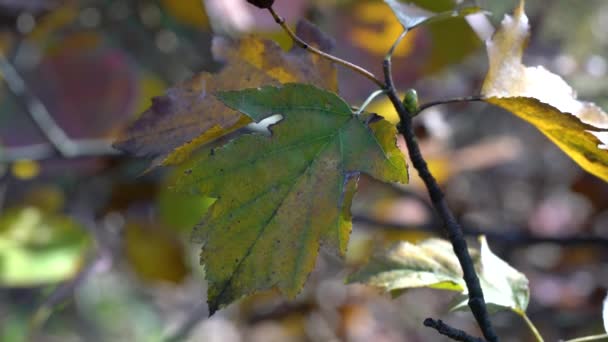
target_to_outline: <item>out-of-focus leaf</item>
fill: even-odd
[[[401,242],[387,252],[376,256],[361,269],[349,277],[349,282],[357,282],[364,283],[379,287],[394,294],[399,294],[404,290],[409,288],[426,287],[460,292],[453,309],[460,309],[466,307],[468,298],[466,284],[462,278],[462,271],[460,265],[451,245],[448,241],[437,239],[429,239],[415,245],[407,242]],[[492,253],[485,239],[482,235],[480,239],[481,251],[469,250],[473,257],[484,295],[487,304],[495,309],[509,309],[519,314],[523,314],[527,308],[529,297],[528,281],[526,277]]]
[[[204,243],[201,256],[209,283],[209,303],[211,312],[247,294],[275,287],[293,298],[300,290],[313,267],[321,244],[345,252],[351,228],[350,207],[359,174],[363,172],[382,181],[407,183],[407,170],[403,156],[396,146],[396,128],[379,117],[362,117],[354,115],[348,105],[336,95],[313,86],[301,84],[287,84],[281,87],[268,87],[220,93],[218,98],[229,106],[258,122],[276,114],[283,115],[283,121],[273,126],[271,136],[252,134],[240,137],[220,148],[203,151],[202,157],[192,161],[193,167],[178,182],[177,189],[218,198],[201,224],[197,234]]]
[[[481,246],[480,257],[476,267],[486,303],[492,308],[497,311],[503,309],[509,309],[521,315],[525,313],[529,300],[529,290],[527,277],[496,256],[490,249],[484,236],[479,238]],[[461,301],[451,309],[455,310],[463,308],[467,305],[468,296],[466,290]]]
[[[399,291],[408,288],[426,287],[457,291],[463,291],[466,287],[458,260],[453,253],[451,244],[445,240],[437,239],[429,239],[417,244],[406,242],[400,243],[391,248],[388,252],[373,256],[369,263],[357,272],[348,277],[348,283],[360,282],[379,287],[390,292]]]
[[[218,74],[201,73],[188,81],[168,90],[165,96],[154,99],[152,107],[130,126],[125,135],[115,144],[119,148],[139,156],[148,156],[159,157],[153,166],[160,164],[168,165],[181,163],[197,148],[224,135],[250,123],[251,119],[226,106],[212,95],[216,92],[292,82],[304,82],[335,91],[337,90],[337,76],[334,64],[310,54],[303,53],[299,47],[295,47],[288,53],[283,52],[274,42],[249,37],[235,43],[216,40],[214,46],[214,55],[227,63]],[[328,49],[327,40],[320,31],[307,22],[300,22],[297,31],[304,34],[312,44]]]
[[[161,0],[164,9],[181,23],[198,28],[207,28],[209,25],[209,20],[202,0],[182,0],[178,1],[170,0]]]
[[[409,30],[415,27],[423,24],[446,19],[452,17],[463,17],[467,15],[477,13],[481,11],[480,7],[472,6],[470,7],[456,8],[450,11],[436,13],[420,8],[410,1],[388,0],[384,0],[391,8],[405,30]]]
[[[11,165],[11,171],[14,177],[21,180],[30,180],[36,177],[40,174],[40,166],[38,162],[30,160],[19,160]]]
[[[608,334],[608,295],[607,295],[603,303],[603,314],[602,312],[604,327],[605,330]]]
[[[196,224],[200,222],[210,206],[214,203],[215,199],[192,195],[187,193],[177,192],[170,188],[169,184],[174,184],[176,179],[184,173],[185,166],[180,166],[171,172],[167,180],[162,183],[160,192],[157,198],[157,203],[160,219],[169,227],[181,232],[186,232],[191,230]]]
[[[90,240],[84,229],[69,218],[58,214],[51,214],[34,207],[25,207],[27,208],[7,210],[0,218],[0,284],[7,286],[21,287],[60,282],[69,278],[75,274],[81,266],[90,246]]]
[[[126,225],[125,230],[125,252],[126,258],[133,269],[142,279],[150,281],[161,281],[179,284],[189,272],[187,267],[182,244],[172,232],[159,226],[144,224],[131,223]]]
[[[359,23],[350,29],[349,36],[352,44],[377,56],[382,56],[387,53],[394,41],[404,29],[394,15],[391,14],[391,9],[386,5],[380,2],[363,2],[355,5],[353,14]],[[410,55],[414,48],[414,43],[417,33],[412,31],[397,48],[394,53],[394,57],[404,57]],[[378,31],[376,27],[382,27]]]
[[[603,179],[608,181],[608,114],[594,104],[577,100],[575,92],[562,78],[541,67],[527,67],[521,63],[524,47],[529,35],[528,19],[524,11],[524,1],[521,1],[513,16],[505,16],[500,29],[487,45],[490,67],[481,91],[487,102],[500,106],[532,124],[587,171]]]

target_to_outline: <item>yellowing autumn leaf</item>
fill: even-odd
[[[541,67],[528,67],[522,64],[522,56],[529,33],[528,19],[524,11],[524,1],[521,1],[513,16],[506,15],[499,30],[487,45],[490,67],[482,88],[482,94],[486,97],[484,101],[500,106],[532,124],[537,128],[587,171],[603,179],[608,181],[608,119],[608,114],[594,104],[577,100],[575,91],[560,77]]]
[[[216,92],[292,82],[308,83],[334,91],[337,91],[337,79],[335,67],[332,63],[304,52],[301,48],[297,47],[286,53],[276,43],[249,36],[238,42],[214,41],[214,57],[226,62],[224,68],[216,74],[204,72],[181,84],[168,90],[165,96],[155,98],[151,107],[136,121],[128,128],[126,132],[114,145],[118,148],[138,156],[157,157],[152,166],[176,164],[182,162],[197,148],[224,135],[244,126],[251,122],[249,118],[226,106],[212,95]],[[302,22],[298,25],[297,32],[312,44],[326,50],[331,47],[328,39],[309,23]]]
[[[292,298],[299,292],[313,267],[320,247],[324,245],[343,254],[346,249],[351,229],[350,207],[360,172],[382,181],[406,183],[408,178],[404,156],[396,146],[396,128],[378,116],[358,116],[353,114],[349,106],[338,96],[310,85],[289,83],[280,87],[267,87],[219,93],[218,97],[226,104],[258,122],[276,114],[281,114],[284,120],[271,127],[272,135],[256,134],[243,135],[221,147],[204,150],[199,158],[188,162],[194,166],[177,181],[177,189],[217,199],[194,234],[203,242],[201,257],[209,283],[208,300],[211,312],[247,294],[276,287]]]

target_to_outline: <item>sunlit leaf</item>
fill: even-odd
[[[226,62],[223,68],[217,75],[204,72],[181,84],[168,90],[165,96],[154,99],[152,107],[127,129],[127,133],[115,144],[119,148],[139,156],[158,157],[156,164],[175,164],[183,162],[194,150],[203,145],[250,123],[251,119],[226,106],[212,95],[217,91],[235,90],[266,85],[277,85],[288,82],[299,82],[310,83],[333,91],[337,91],[337,75],[333,64],[310,54],[297,47],[286,53],[273,42],[250,37],[237,42],[229,42],[217,39],[214,42],[214,57]],[[298,32],[314,45],[326,50],[331,47],[329,41],[314,26],[302,21],[298,26]]]
[[[218,198],[195,233],[203,243],[201,259],[205,266],[209,287],[208,299],[211,312],[247,294],[275,287],[292,298],[299,292],[314,265],[320,245],[324,245],[344,253],[347,245],[351,228],[350,207],[359,174],[364,173],[383,181],[407,183],[407,171],[403,156],[396,146],[394,126],[376,116],[354,116],[346,102],[334,94],[309,85],[287,84],[282,87],[268,87],[220,93],[219,98],[227,105],[245,114],[256,122],[277,114],[281,114],[284,120],[271,127],[272,135],[252,134],[242,136],[220,148],[209,149],[192,163],[193,167],[176,183],[179,190],[195,192],[200,195]]]
[[[367,265],[348,278],[349,283],[360,282],[375,286],[391,292],[398,291],[408,288],[426,287],[457,291],[464,291],[466,285],[462,277],[462,273],[457,257],[453,254],[451,244],[445,240],[435,239],[428,239],[416,245],[408,242],[399,243],[388,251],[374,256]]]
[[[604,180],[608,180],[608,120],[608,114],[594,104],[577,100],[575,91],[560,77],[541,67],[527,67],[521,63],[525,44],[529,36],[528,18],[524,12],[524,2],[521,1],[513,16],[505,16],[501,28],[487,44],[490,66],[481,93],[486,97],[486,101],[506,109],[535,126],[568,155],[586,170]]]
[[[373,257],[369,263],[349,277],[349,282],[359,282],[375,286],[394,294],[400,294],[404,289],[423,287],[455,291],[461,293],[457,297],[453,309],[460,309],[466,307],[468,298],[468,290],[462,276],[462,269],[449,241],[438,239],[429,239],[416,244],[412,244],[408,242],[401,242],[389,250]],[[526,277],[492,253],[484,237],[480,237],[481,247],[479,251],[470,249],[483,291],[486,303],[494,309],[509,309],[522,315],[527,308],[529,297],[528,281]]]
[[[34,207],[8,210],[0,217],[0,284],[13,287],[32,286],[63,281],[73,276],[82,265],[90,246],[90,240],[84,229],[69,218],[58,214],[51,214]]]
[[[603,303],[603,314],[602,312],[604,327],[605,330],[608,334],[608,295],[607,295]]]
[[[391,8],[404,29],[410,30],[417,26],[435,21],[443,20],[452,17],[461,17],[481,11],[479,7],[474,6],[470,7],[457,8],[453,10],[439,13],[436,13],[419,7],[411,1],[388,0],[384,0]]]

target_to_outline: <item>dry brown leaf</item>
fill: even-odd
[[[309,83],[333,91],[337,91],[337,77],[334,65],[328,61],[306,53],[300,47],[294,47],[290,52],[285,52],[274,42],[252,37],[247,37],[237,42],[215,39],[213,50],[215,58],[226,62],[224,68],[217,74],[203,72],[185,82],[167,90],[166,95],[153,99],[153,104],[141,117],[130,126],[115,145],[118,149],[140,156],[156,158],[152,166],[177,164],[182,162],[197,148],[250,123],[250,119],[224,105],[213,96],[216,92],[234,90],[293,82]],[[331,42],[309,23],[302,22],[298,25],[297,32],[312,44],[326,50],[331,47]]]

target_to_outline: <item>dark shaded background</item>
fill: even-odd
[[[0,341],[155,341],[186,338],[196,341],[440,341],[436,333],[421,326],[425,317],[440,317],[474,334],[477,328],[469,312],[447,313],[452,293],[414,289],[393,300],[369,287],[342,284],[345,276],[374,250],[398,240],[416,241],[433,235],[438,228],[418,179],[401,190],[365,179],[353,207],[356,220],[346,261],[323,253],[303,292],[295,301],[287,301],[275,293],[264,293],[243,300],[207,319],[204,272],[197,260],[198,246],[189,241],[189,231],[212,201],[172,193],[166,189],[177,170],[165,169],[141,175],[148,162],[117,154],[109,145],[119,131],[169,86],[201,70],[218,70],[209,50],[213,31],[233,36],[253,31],[289,47],[288,38],[276,28],[269,16],[238,0],[162,0],[94,0],[88,1],[0,0],[0,75],[0,272]],[[470,233],[485,232],[494,251],[529,277],[531,289],[529,315],[548,341],[602,333],[601,304],[608,282],[608,185],[583,171],[531,126],[496,108],[480,104],[456,104],[427,110],[418,120],[418,132],[431,167],[446,190],[449,202]],[[579,92],[580,97],[607,107],[608,2],[597,0],[529,0],[527,8],[533,28],[525,63],[540,64],[565,77]],[[464,20],[449,20],[413,32],[395,56],[395,76],[400,89],[417,88],[422,102],[477,93],[487,67],[484,45]],[[401,30],[382,1],[277,0],[278,10],[294,24],[296,18],[307,17],[336,39],[335,53],[379,73],[383,55]],[[49,114],[77,149],[66,158],[55,150],[33,119]],[[505,311],[492,317],[504,341],[533,341],[531,334],[517,315]],[[340,69],[341,94],[354,105],[361,105],[374,86],[358,75]],[[516,1],[487,0],[480,3],[494,12],[490,20],[496,25]],[[370,108],[395,121],[386,101],[378,100]],[[450,7],[450,0],[428,1],[427,6]]]

